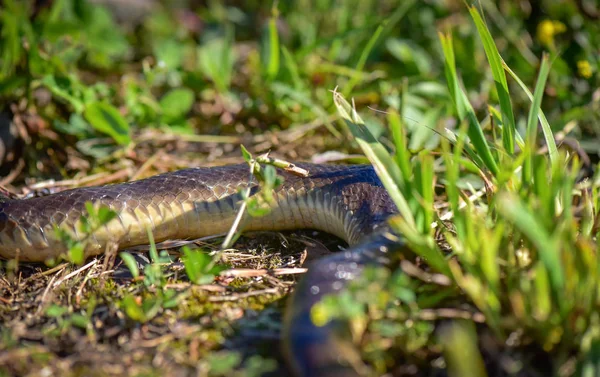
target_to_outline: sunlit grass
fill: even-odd
[[[401,115],[391,111],[387,116],[396,151],[389,151],[375,139],[354,107],[339,94],[333,93],[339,113],[348,125],[355,139],[374,166],[400,211],[401,216],[391,220],[392,227],[406,239],[415,255],[423,258],[428,268],[447,277],[453,290],[444,285],[417,284],[412,287],[422,302],[427,302],[427,296],[445,298],[417,308],[412,304],[404,303],[392,310],[387,305],[357,300],[356,305],[382,312],[371,319],[375,324],[390,315],[419,320],[423,311],[469,302],[475,310],[483,315],[485,325],[491,330],[499,346],[518,333],[520,341],[510,346],[516,349],[533,343],[541,353],[548,353],[556,362],[552,367],[559,375],[573,362],[583,362],[590,369],[587,353],[592,352],[598,339],[597,311],[599,307],[598,285],[597,230],[594,224],[598,209],[597,186],[576,181],[580,165],[575,157],[557,151],[551,131],[540,108],[550,67],[549,57],[543,56],[533,96],[526,88],[524,82],[505,66],[486,26],[476,9],[471,8],[471,14],[481,36],[496,83],[502,123],[502,134],[494,135],[477,117],[464,92],[455,66],[452,35],[448,33],[439,34],[446,60],[446,76],[457,116],[463,126],[456,131],[438,130],[449,137],[442,139],[440,153],[424,152],[414,155],[407,149]],[[444,351],[451,375],[460,376],[481,364],[475,333],[462,326],[455,325],[451,330],[440,332],[436,340]],[[505,71],[510,72],[532,101],[526,115],[512,109]],[[475,165],[482,185],[478,190],[463,181],[474,165],[466,166],[465,161]],[[538,154],[538,119],[541,123],[550,153]],[[525,135],[515,135],[515,119],[526,120]],[[435,209],[433,200],[434,184],[436,197],[448,203],[444,210]],[[350,321],[365,320],[364,313],[352,316]],[[440,250],[440,239],[450,247],[445,251]],[[393,338],[401,343],[405,335],[397,334]],[[460,348],[470,352],[452,355]],[[477,375],[485,375],[484,370],[478,367]],[[440,230],[437,240],[432,227]]]

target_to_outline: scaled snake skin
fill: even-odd
[[[310,316],[311,308],[325,295],[341,290],[368,265],[385,265],[406,246],[388,231],[386,219],[398,212],[371,166],[343,166],[320,164],[296,164],[309,172],[309,177],[300,177],[278,169],[285,182],[275,190],[275,199],[271,213],[263,217],[246,219],[244,231],[275,230],[309,228],[331,233],[347,241],[350,248],[313,262],[296,287],[286,309],[283,332],[283,349],[291,368],[297,376],[349,377],[362,375],[351,365],[353,360],[359,360],[358,352],[349,340],[340,334],[339,324],[334,321],[322,327],[314,326]],[[145,179],[121,184],[73,189],[46,196],[22,200],[11,200],[0,197],[0,257],[6,259],[18,257],[21,262],[38,262],[57,257],[67,249],[56,237],[52,225],[57,225],[79,238],[78,223],[88,201],[108,206],[118,214],[116,218],[94,233],[85,250],[86,257],[104,253],[108,242],[117,242],[120,249],[148,243],[147,228],[151,229],[156,241],[193,239],[228,232],[243,200],[239,190],[249,186],[249,166],[243,164],[209,168],[192,168],[158,175]],[[253,181],[252,193],[259,189]]]

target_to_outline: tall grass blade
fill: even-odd
[[[544,114],[540,108],[539,113],[539,120],[542,127],[543,132],[546,144],[548,148],[548,153],[551,163],[554,168],[559,162],[559,156],[556,144],[554,138],[552,130],[547,119]],[[533,95],[523,81],[517,76],[515,72],[510,69],[507,64],[503,61],[502,63],[505,70],[509,73],[522,89],[531,101],[533,101]]]
[[[478,30],[481,39],[483,43],[487,58],[491,68],[499,98],[503,124],[502,131],[502,139],[505,150],[510,155],[514,154],[515,138],[515,121],[507,82],[504,70],[502,64],[502,60],[497,48],[491,35],[481,16],[475,7],[470,7],[469,10]]]
[[[274,80],[279,71],[280,61],[280,50],[279,37],[277,27],[277,23],[278,11],[275,3],[272,9],[272,16],[269,22],[269,58],[267,70],[267,75],[270,80]]]
[[[366,45],[361,54],[357,63],[356,68],[357,71],[362,71],[369,55],[375,45],[383,30],[383,26],[379,26],[373,34]],[[360,80],[357,76],[353,76],[348,83],[345,88],[344,92],[344,96],[349,96],[353,89]]]
[[[388,121],[391,129],[396,151],[396,161],[399,167],[403,177],[403,179],[407,186],[410,185],[410,181],[412,176],[412,171],[409,152],[407,146],[407,142],[405,128],[400,115],[393,110],[388,113]]]
[[[434,217],[434,196],[433,187],[435,179],[434,176],[434,158],[425,151],[419,155],[420,161],[415,170],[415,181],[417,185],[417,189],[420,195],[420,204],[418,212],[418,219],[417,223],[422,234],[431,234],[433,229],[432,225]]]
[[[533,101],[529,111],[527,123],[526,148],[525,149],[529,154],[525,161],[524,168],[524,183],[530,183],[533,173],[533,161],[535,156],[536,144],[538,117],[544,92],[546,81],[549,73],[550,67],[548,56],[544,54],[538,76],[538,78],[534,92]]]
[[[460,86],[456,70],[455,63],[454,53],[452,45],[452,38],[450,34],[445,35],[441,33],[439,35],[445,57],[445,72],[448,83],[449,90],[459,117],[463,121],[467,121],[469,126],[468,133],[475,150],[480,156],[486,167],[494,176],[497,175],[499,170],[496,162],[472,107],[466,95]]]
[[[333,96],[334,103],[340,115],[345,121],[356,140],[367,157],[374,167],[379,177],[407,223],[415,230],[415,221],[411,210],[405,197],[403,189],[404,183],[400,169],[383,145],[377,141],[365,126],[364,122],[358,115],[355,110],[344,98],[340,93],[334,91]]]

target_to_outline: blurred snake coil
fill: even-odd
[[[311,308],[326,295],[340,291],[368,265],[389,265],[407,246],[386,226],[388,217],[398,212],[372,166],[362,165],[349,166],[299,163],[299,167],[308,170],[309,177],[300,177],[278,169],[285,182],[274,191],[274,199],[270,213],[262,217],[247,217],[244,229],[248,231],[268,230],[315,229],[333,234],[348,242],[350,248],[313,262],[294,290],[286,309],[283,332],[284,353],[291,368],[297,376],[361,376],[355,365],[360,355],[337,321],[332,321],[323,326],[316,326],[311,319]],[[80,219],[85,212],[85,203],[90,202],[108,207],[117,213],[117,217],[93,233],[86,243],[85,257],[102,254],[109,242],[117,242],[120,249],[149,243],[147,229],[151,229],[156,242],[192,239],[225,233],[231,226],[243,201],[241,190],[250,187],[252,195],[259,191],[258,183],[250,181],[248,164],[186,169],[126,183],[73,189],[46,196],[20,200],[0,197],[0,258],[17,258],[21,262],[38,262],[57,257],[66,252],[66,246],[56,237],[53,227],[57,225],[77,238]]]

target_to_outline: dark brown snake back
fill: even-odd
[[[247,165],[233,165],[224,167],[187,169],[155,176],[142,180],[121,184],[74,189],[43,197],[21,200],[0,200],[0,257],[9,258],[18,257],[20,261],[40,261],[57,257],[66,251],[52,229],[56,225],[69,232],[73,237],[81,239],[79,223],[87,202],[108,206],[117,213],[118,217],[93,234],[86,242],[86,257],[102,253],[110,242],[117,242],[120,249],[148,243],[147,229],[151,230],[156,241],[192,239],[228,232],[242,202],[240,190],[249,186],[249,169]],[[307,179],[279,170],[285,181],[275,192],[271,213],[263,217],[246,219],[245,230],[279,230],[305,228],[317,229],[337,235],[355,247],[350,250],[316,262],[300,284],[287,312],[286,341],[288,351],[298,374],[309,376],[349,376],[356,371],[343,365],[346,358],[338,345],[328,343],[335,340],[331,327],[317,328],[310,321],[310,309],[324,294],[338,291],[361,270],[365,264],[388,262],[388,252],[402,247],[398,240],[383,231],[376,231],[396,209],[371,166],[348,166],[297,164],[311,173]],[[253,192],[257,190],[255,183],[250,183]]]

